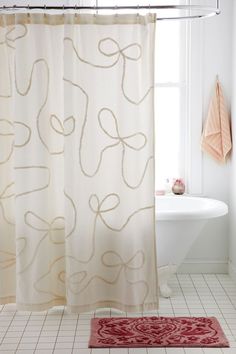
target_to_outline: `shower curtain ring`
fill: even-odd
[[[28,9],[28,11],[27,16],[30,17],[30,11],[29,13],[30,10],[29,3],[27,7]]]

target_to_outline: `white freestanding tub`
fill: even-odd
[[[222,216],[228,213],[228,207],[224,202],[212,199],[201,197],[184,196],[174,195],[156,196],[156,228],[157,250],[157,259],[159,279],[160,292],[162,296],[167,297],[171,296],[171,290],[168,284],[169,277],[174,273],[185,258],[192,245],[209,219]]]

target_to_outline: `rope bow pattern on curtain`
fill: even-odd
[[[0,303],[16,302],[19,310],[44,310],[56,305],[66,304],[71,311],[89,311],[99,307],[112,307],[126,311],[140,311],[158,308],[155,232],[154,183],[154,112],[153,105],[155,16],[119,15],[103,16],[68,14],[56,15],[22,14],[0,15],[0,231]]]

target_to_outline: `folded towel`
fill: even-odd
[[[226,105],[223,95],[222,89],[218,79],[217,79],[213,96],[211,100],[208,113],[203,132],[202,137],[201,144],[202,150],[208,153],[219,162],[225,162],[231,150],[232,146],[230,124],[229,114]]]

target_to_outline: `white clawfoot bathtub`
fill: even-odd
[[[160,196],[156,197],[156,219],[157,257],[159,281],[160,292],[162,296],[167,297],[171,296],[171,290],[168,284],[168,280],[171,275],[176,272],[178,266],[182,263],[191,247],[194,242],[209,219],[222,216],[228,213],[228,207],[224,202],[212,199],[201,197],[181,196],[169,195],[167,196]]]

